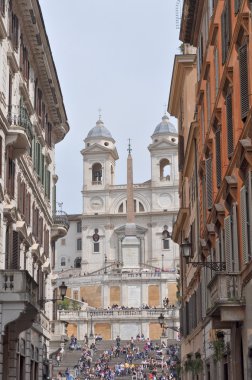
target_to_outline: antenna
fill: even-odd
[[[180,29],[181,20],[182,16],[182,0],[176,0],[176,29]]]

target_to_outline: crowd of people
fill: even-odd
[[[59,371],[57,379],[60,380],[64,377],[68,380],[83,378],[88,379],[114,380],[115,378],[125,376],[131,376],[133,380],[162,380],[179,379],[178,373],[179,361],[179,345],[171,345],[167,346],[163,343],[152,342],[149,338],[145,339],[141,334],[137,334],[136,339],[132,338],[127,342],[122,343],[119,335],[109,349],[102,351],[97,359],[93,363],[93,356],[97,349],[96,344],[92,343],[89,348],[86,342],[81,349],[81,353],[78,362],[73,364],[74,375],[70,375],[70,370],[68,367],[63,373]],[[79,350],[77,340],[72,336],[69,347],[75,343],[75,350]]]

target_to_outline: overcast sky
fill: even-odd
[[[57,188],[57,200],[63,202],[63,209],[68,213],[80,213],[82,209],[82,158],[80,151],[84,145],[83,141],[89,131],[95,124],[98,118],[98,108],[102,108],[102,119],[116,141],[119,158],[116,167],[116,184],[126,183],[127,138],[132,138],[134,166],[134,182],[139,183],[150,179],[150,156],[147,148],[151,140],[151,136],[156,126],[161,120],[168,97],[174,58],[180,44],[178,37],[179,32],[176,28],[176,0],[40,0],[46,27],[62,89],[66,109],[70,126],[70,131],[63,141],[56,146],[56,172],[59,177]]]

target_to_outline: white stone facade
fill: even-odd
[[[55,144],[61,141],[69,129],[61,92],[38,0],[18,1],[0,1],[0,285],[0,379],[44,379],[49,373],[49,356],[50,322],[54,317],[52,303],[44,303],[45,298],[52,299],[54,295],[51,280],[51,269],[53,265],[54,245],[56,240],[67,232],[67,221],[58,216],[55,220],[55,207],[54,189],[57,179],[55,172]]]
[[[59,275],[59,279],[64,279],[69,287],[69,297],[79,300],[86,298],[86,293],[89,286],[97,286],[97,290],[92,289],[97,295],[94,301],[87,299],[89,306],[103,309],[110,308],[116,298],[121,306],[137,308],[141,308],[143,304],[160,308],[165,297],[171,298],[173,304],[177,304],[174,294],[179,258],[178,246],[172,242],[170,236],[178,208],[178,156],[177,147],[178,139],[175,127],[169,122],[168,117],[164,116],[161,123],[157,126],[152,137],[152,141],[148,148],[151,156],[151,179],[146,182],[134,185],[136,236],[128,237],[126,244],[124,239],[125,235],[127,192],[127,185],[115,185],[115,163],[118,158],[115,141],[100,119],[91,130],[85,140],[85,145],[81,153],[83,157],[83,214],[69,216],[70,227],[69,233],[64,239],[57,242],[56,269]],[[81,269],[79,260],[80,252],[76,250],[80,235],[77,229],[81,220],[82,226],[82,246]],[[148,336],[150,321],[147,317],[141,328]],[[116,329],[111,319],[110,338],[114,336]],[[125,328],[121,320],[121,329]],[[75,263],[79,263],[77,269]],[[178,323],[178,315],[175,322]]]

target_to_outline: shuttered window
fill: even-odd
[[[213,195],[212,176],[212,158],[210,157],[211,158],[207,158],[205,162],[206,166],[206,198],[207,208],[209,211],[212,207],[213,201]]]
[[[225,252],[226,264],[226,268],[227,272],[233,272],[232,257],[233,256],[232,249],[232,232],[231,221],[231,217],[229,214],[224,220],[225,241]]]
[[[19,240],[19,235],[17,231],[13,231],[12,251],[11,264],[11,268],[9,269],[20,269],[19,256],[19,251],[20,253],[19,247],[20,249]]]
[[[240,8],[240,4],[241,0],[234,0],[234,4],[235,14],[237,14],[239,12]]]
[[[224,65],[226,61],[228,53],[228,51],[230,43],[230,33],[231,29],[230,20],[230,0],[226,0],[224,9],[221,16],[221,26],[222,46],[222,64]]]
[[[2,168],[3,158],[2,160],[3,151],[2,136],[0,136],[0,179],[2,176]]]
[[[216,261],[219,262],[220,262],[220,240],[218,237],[215,242],[215,249]]]
[[[3,16],[5,15],[5,0],[0,0],[0,11]]]
[[[241,113],[241,118],[243,121],[245,120],[249,110],[249,95],[248,74],[248,48],[247,44],[245,44],[239,48],[239,55],[240,75],[240,85]]]
[[[240,217],[241,223],[242,239],[242,243],[243,263],[245,264],[251,260],[252,256],[252,222],[252,190],[251,192],[252,185],[251,180],[252,176],[250,171],[249,171],[246,179],[245,184],[240,191]]]
[[[234,272],[238,272],[239,270],[239,261],[238,242],[238,237],[237,218],[237,205],[235,204],[233,204],[232,209],[232,220],[231,218],[232,224],[232,235],[233,253],[233,268]]]
[[[205,123],[204,116],[205,118],[204,113],[204,105],[202,101],[201,106],[201,123],[202,139],[202,145],[204,144],[205,138]]]
[[[231,158],[231,155],[232,157],[234,147],[233,146],[233,124],[232,105],[232,94],[230,93],[226,95],[226,117],[227,135],[227,139],[228,157]]]
[[[236,204],[234,204],[233,206],[232,204],[231,214],[224,219],[225,239],[225,246],[226,266],[227,272],[238,272],[239,270],[239,263],[238,242],[237,219],[237,211]]]
[[[214,58],[215,74],[215,96],[217,96],[219,88],[219,58],[218,49],[219,48],[215,47],[214,52]]]
[[[183,170],[184,162],[184,137],[183,135],[179,135],[178,144],[178,148],[179,154],[178,158],[179,164],[179,171],[181,172]]]
[[[206,85],[206,90],[207,106],[207,124],[209,125],[211,117],[211,99],[210,82],[210,78],[208,77]]]
[[[221,133],[220,128],[218,128],[215,133],[215,139],[216,147],[215,145],[216,161],[216,179],[217,183],[216,184],[218,188],[219,188],[221,184],[222,177],[221,154]]]
[[[242,240],[241,238],[242,245],[243,263],[245,264],[250,260],[248,259],[249,253],[249,238],[248,240],[249,232],[249,223],[247,206],[246,201],[246,196],[247,191],[245,186],[243,186],[240,191],[240,214],[241,220]]]

